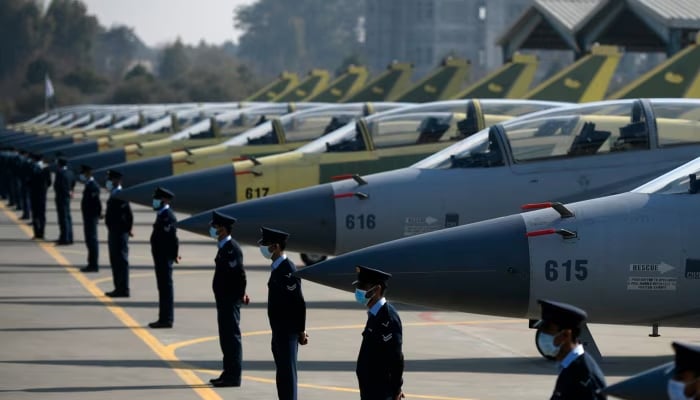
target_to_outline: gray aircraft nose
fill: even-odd
[[[640,373],[634,376],[607,387],[603,389],[603,393],[609,396],[613,396],[616,398],[632,400],[650,400],[663,399],[667,398],[667,389],[668,381],[673,377],[675,368],[675,363],[671,362]]]
[[[105,183],[107,171],[113,169],[120,172],[123,176],[122,183],[125,188],[131,188],[143,183],[162,178],[171,176],[173,172],[171,159],[170,155],[167,155],[130,162],[125,162],[118,164],[113,164],[98,169],[93,172],[93,174],[101,185]],[[147,204],[151,204],[151,197],[149,197]]]
[[[291,233],[287,248],[293,251],[301,249],[307,253],[334,254],[336,233],[335,204],[332,187],[329,183],[308,188],[282,193],[267,197],[226,206],[216,209],[225,214],[237,218],[233,235],[237,241],[255,246],[260,236],[260,226],[268,226]],[[183,220],[178,223],[179,228],[208,236],[209,223],[212,216],[212,211],[207,211]]]
[[[195,172],[153,180],[131,187],[125,184],[126,188],[120,192],[119,197],[125,200],[139,204],[151,205],[153,190],[158,186],[166,188],[174,193],[173,207],[177,212],[196,213],[222,206],[236,200],[236,185],[234,169],[232,164]],[[136,163],[129,163],[128,166]],[[127,175],[123,174],[125,179]]]
[[[126,154],[123,148],[115,148],[107,151],[91,154],[86,154],[71,158],[70,162],[74,167],[78,167],[83,164],[90,166],[94,171],[98,171],[100,169],[114,165],[126,162]]]
[[[43,150],[44,152],[51,153],[60,153],[63,157],[67,158],[71,158],[85,154],[94,153],[98,151],[98,142],[93,140],[79,143],[70,143],[72,144],[58,146]]]
[[[348,291],[354,290],[351,284],[356,278],[355,267],[361,265],[382,270],[393,275],[388,284],[388,296],[396,301],[449,310],[516,317],[524,317],[527,311],[529,296],[529,253],[525,225],[521,216],[515,215],[388,242],[348,253],[326,261],[299,270],[298,276],[325,285]]]

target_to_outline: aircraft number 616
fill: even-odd
[[[582,259],[576,260],[566,260],[560,264],[553,260],[546,261],[544,270],[546,280],[551,281],[563,280],[568,281],[572,281],[572,274],[578,281],[583,281],[587,279],[588,275],[588,260]]]
[[[269,187],[257,187],[255,188],[249,187],[245,189],[245,195],[246,199],[258,198],[267,196],[269,192]]]
[[[374,214],[362,214],[356,215],[348,214],[345,219],[345,225],[348,230],[359,229],[374,229],[376,226],[376,218]]]

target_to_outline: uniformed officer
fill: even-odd
[[[578,339],[587,317],[585,311],[568,304],[546,300],[538,300],[542,310],[542,319],[534,325],[540,330],[537,341],[540,349],[544,355],[553,357],[558,361],[560,370],[551,399],[606,399],[605,395],[598,392],[605,387],[605,380],[603,374],[594,359],[585,353],[583,345],[579,343]]]
[[[672,345],[675,352],[675,363],[674,374],[672,378],[668,383],[667,392],[670,400],[696,400],[700,399],[700,346],[674,342]]]
[[[405,397],[402,391],[404,363],[404,358],[402,350],[402,325],[399,315],[392,305],[388,303],[384,296],[387,286],[387,280],[392,276],[382,271],[362,266],[357,266],[357,279],[353,284],[355,288],[355,300],[368,308],[368,317],[366,325],[362,334],[363,338],[357,362],[356,371],[362,400],[397,400]]]
[[[69,245],[73,243],[72,219],[70,212],[70,202],[72,197],[75,184],[75,178],[73,172],[67,168],[67,160],[64,158],[58,158],[58,168],[56,172],[54,181],[55,201],[58,219],[60,234],[56,243],[59,245]]]
[[[159,311],[158,320],[148,324],[152,328],[171,328],[174,321],[174,300],[172,275],[173,271],[173,262],[178,263],[179,243],[176,231],[176,218],[170,206],[174,194],[165,188],[157,187],[153,195],[153,208],[156,212],[156,218],[150,239],[151,249],[156,277],[159,296]]]
[[[244,268],[241,248],[236,241],[232,239],[231,234],[235,218],[214,211],[210,225],[210,236],[218,241],[218,249],[215,259],[215,270],[212,287],[216,301],[218,329],[220,346],[223,354],[223,371],[219,377],[209,380],[214,387],[238,387],[241,383],[242,347],[240,327],[240,311],[241,303],[248,304],[249,298],[246,293],[247,280]]]
[[[112,270],[113,278],[115,289],[104,294],[111,297],[130,297],[129,283],[128,244],[129,237],[133,236],[132,232],[133,224],[133,215],[128,202],[114,197],[122,188],[121,184],[122,176],[120,172],[113,170],[109,170],[106,185],[106,189],[110,192],[110,196],[107,202],[105,221],[108,231],[108,247],[110,263]]]
[[[38,154],[33,154],[34,163],[29,182],[30,192],[30,201],[32,209],[32,222],[34,234],[33,239],[37,240],[44,239],[44,235],[46,220],[46,211],[47,193],[48,189],[51,185],[51,173],[47,165],[43,163],[42,156]]]
[[[33,162],[30,154],[26,150],[21,150],[17,172],[18,174],[18,183],[22,214],[20,218],[26,220],[31,218],[31,210],[30,189],[29,185],[33,168]]]
[[[84,189],[81,200],[81,211],[83,223],[84,236],[88,254],[87,259],[87,266],[81,269],[82,272],[99,272],[99,251],[97,227],[99,219],[102,217],[102,207],[100,197],[100,190],[99,186],[92,175],[92,169],[89,165],[82,164],[80,170],[79,180],[84,183]]]
[[[272,332],[272,339],[271,346],[276,368],[276,383],[279,400],[297,400],[297,362],[298,344],[306,345],[308,341],[308,336],[305,331],[306,309],[305,301],[302,292],[300,279],[294,275],[296,268],[294,264],[284,252],[289,234],[283,231],[261,227],[260,250],[264,257],[272,260],[272,269],[268,284],[268,316]]]

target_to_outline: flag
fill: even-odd
[[[48,75],[49,74],[45,75],[45,98],[48,99],[53,97],[55,93],[54,88]]]

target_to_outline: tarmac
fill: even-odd
[[[251,304],[242,308],[243,356],[243,380],[241,388],[213,388],[206,382],[220,373],[221,360],[211,282],[216,245],[213,239],[179,231],[182,261],[175,265],[175,324],[173,329],[151,330],[146,324],[157,319],[157,292],[149,245],[151,226],[155,218],[153,211],[133,204],[135,220],[134,236],[130,242],[130,299],[110,299],[103,294],[113,289],[106,244],[106,227],[100,222],[100,273],[84,274],[78,270],[87,263],[78,201],[83,188],[78,184],[72,210],[75,245],[55,247],[51,241],[58,237],[55,207],[50,189],[47,214],[46,242],[31,241],[31,226],[18,219],[19,213],[0,202],[0,378],[0,399],[255,399],[277,399],[266,306],[269,264],[255,247],[243,247]],[[556,365],[540,357],[534,345],[534,330],[529,329],[527,320],[440,311],[397,304],[404,328],[404,391],[408,399],[463,400],[515,398],[520,399],[550,398],[557,374]],[[367,314],[350,293],[303,281],[306,303],[309,344],[299,348],[299,399],[359,399],[354,367]],[[648,337],[651,327],[603,325],[591,325],[591,330],[604,357],[601,365],[609,384],[672,359],[671,341],[696,341],[697,329],[661,328],[659,338]],[[298,254],[288,254],[300,266]],[[386,297],[391,301],[390,287]]]

